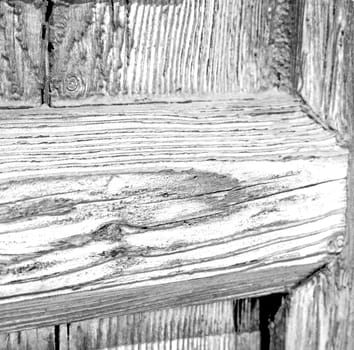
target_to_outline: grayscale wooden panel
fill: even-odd
[[[54,327],[49,327],[45,328],[33,329],[26,330],[10,333],[0,333],[0,350],[57,350],[55,346],[55,342]]]
[[[288,2],[279,2],[272,0],[161,0],[107,1],[87,0],[73,2],[57,1],[53,9],[49,38],[52,48],[50,66],[52,101],[54,105],[89,103],[118,102],[124,95],[181,94],[234,91],[252,91],[273,87],[289,87],[290,81],[293,22],[290,20],[293,9]]]
[[[345,114],[346,94],[345,82],[350,72],[346,71],[344,61],[346,22],[345,0],[297,0],[297,8],[299,17],[297,62],[296,66],[297,84],[296,88],[306,102],[321,119],[326,126],[338,131],[341,139],[348,142],[349,128],[349,122]]]
[[[43,44],[42,39],[42,26],[44,23],[44,15],[45,7],[43,1],[24,1],[16,0],[14,1],[4,0],[0,2],[0,107],[17,106],[31,106],[41,104],[41,89],[43,88],[44,76]]]
[[[332,259],[343,248],[346,192],[347,152],[336,145],[335,137],[309,118],[298,101],[287,94],[267,94],[245,95],[206,100],[131,104],[114,106],[6,111],[1,114],[0,175],[0,264],[0,293],[1,297],[0,329],[10,331],[26,326],[42,326],[111,314],[123,314],[210,300],[216,297],[239,297],[283,291]]]
[[[144,350],[163,350],[168,349],[183,350],[191,350],[195,349],[202,350],[260,350],[259,313],[259,306],[256,300],[252,305],[250,300],[244,300],[242,304],[243,308],[242,313],[243,331],[236,333],[234,326],[234,302],[230,300],[198,305],[167,309],[151,312],[140,313],[114,317],[91,320],[62,325],[60,329],[60,350],[93,350],[98,349],[121,350],[131,350],[135,349]]]

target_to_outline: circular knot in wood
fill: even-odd
[[[66,76],[64,80],[64,90],[67,95],[78,97],[76,96],[83,96],[85,93],[85,84],[81,76],[82,75],[71,73]]]

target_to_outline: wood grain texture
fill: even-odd
[[[345,84],[348,74],[345,68],[344,59],[346,24],[346,13],[345,0],[297,0],[298,16],[298,46],[296,70],[297,82],[297,90],[306,102],[328,127],[338,131],[340,139],[345,142],[349,142],[348,120],[345,111],[345,102],[347,98]]]
[[[43,86],[44,70],[42,33],[42,26],[44,22],[45,1],[39,0],[33,1],[5,0],[0,2],[0,107],[17,106],[33,106],[41,104],[41,90]]]
[[[288,318],[286,346],[287,350],[310,350],[350,349],[349,345],[351,341],[352,334],[352,330],[350,322],[351,314],[350,308],[348,307],[351,293],[351,271],[345,271],[342,266],[337,266],[333,264],[314,276],[308,281],[295,290],[292,295],[289,314]]]
[[[16,330],[26,326],[43,326],[86,318],[190,303],[222,297],[265,294],[284,290],[330,260],[341,251],[343,246],[347,152],[336,145],[334,136],[324,130],[304,113],[299,102],[285,94],[274,93],[189,102],[128,104],[119,106],[8,111],[1,114],[0,193],[0,291],[1,299],[0,330]]]
[[[48,327],[46,328],[41,328],[37,329],[25,330],[17,332],[9,333],[0,333],[0,350],[57,350],[54,340],[55,336],[54,331],[54,327]]]
[[[201,93],[235,91],[254,91],[275,86],[280,87],[290,86],[293,26],[292,15],[293,9],[288,1],[262,0],[243,1],[239,0],[168,0],[100,1],[88,0],[86,1],[57,1],[53,8],[49,39],[52,49],[50,57],[51,91],[53,105],[67,105],[87,103],[106,103],[117,102],[125,95],[139,95],[145,97],[153,95]]]
[[[343,251],[334,264],[321,271],[308,281],[300,285],[294,292],[290,302],[290,311],[287,335],[287,349],[335,350],[352,350],[354,346],[354,333],[353,272],[354,252],[353,248],[354,220],[354,121],[353,117],[354,105],[354,2],[349,0],[335,2],[323,1],[319,8],[319,2],[314,1],[307,4],[309,8],[318,3],[312,10],[318,13],[320,7],[322,11],[321,21],[317,22],[317,35],[321,38],[318,42],[322,43],[323,35],[327,36],[327,43],[323,42],[324,47],[328,46],[326,55],[316,57],[323,60],[316,63],[317,67],[324,67],[333,68],[332,93],[328,99],[328,75],[324,75],[322,87],[316,80],[312,82],[317,88],[313,90],[313,99],[320,92],[325,98],[319,101],[327,106],[328,115],[322,114],[327,122],[341,133],[342,138],[346,140],[350,149],[347,183],[346,238]],[[313,40],[311,44],[314,49],[320,47],[312,44],[317,40]],[[314,17],[312,16],[306,20],[312,22]],[[328,16],[323,16],[326,12]],[[307,84],[310,80],[308,76]]]
[[[243,299],[239,300],[226,300],[204,304],[192,305],[184,307],[167,309],[119,316],[115,316],[59,325],[43,329],[29,330],[11,333],[0,333],[0,350],[97,350],[101,349],[112,350],[153,349],[200,350],[260,350],[259,317],[260,316],[259,299]]]
[[[234,304],[232,300],[216,302],[208,304],[196,305],[128,315],[77,322],[60,326],[60,350],[79,350],[110,349],[114,350],[133,349],[157,349],[162,350],[166,349],[187,350],[197,349],[204,350],[212,350],[216,349],[225,350],[259,350],[260,344],[259,321],[259,306],[256,301],[251,307],[251,301],[247,299],[242,301],[243,310],[239,310],[243,325],[242,331],[236,332],[234,325]]]

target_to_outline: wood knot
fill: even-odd
[[[331,254],[337,254],[341,252],[343,248],[344,244],[344,236],[342,235],[340,235],[333,239],[331,239],[328,243],[328,252]]]
[[[66,95],[68,95],[72,97],[80,97],[85,95],[85,83],[80,74],[70,73],[65,78],[63,82],[64,85],[63,90],[64,91]]]
[[[93,236],[96,241],[102,240],[121,241],[123,237],[122,229],[121,228],[119,223],[111,223],[103,225],[97,231],[93,232]]]

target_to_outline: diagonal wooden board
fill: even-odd
[[[330,260],[341,251],[343,245],[347,158],[347,151],[337,145],[334,135],[309,118],[298,100],[283,93],[272,92],[264,94],[204,97],[192,100],[177,99],[170,103],[162,99],[148,103],[123,103],[119,105],[52,109],[45,108],[1,112],[0,120],[0,331],[11,331],[103,316],[155,309],[228,297],[253,296],[286,290]]]

